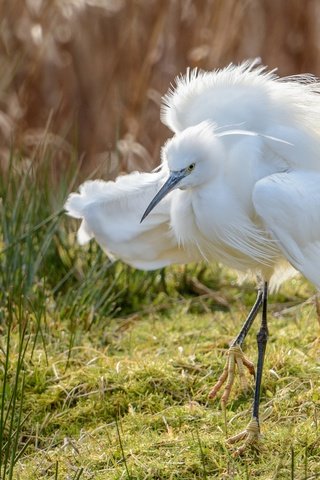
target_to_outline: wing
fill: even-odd
[[[277,241],[286,259],[310,281],[320,288],[320,173],[308,171],[294,171],[290,172],[274,174],[257,181],[253,193],[253,201],[255,209],[264,222],[267,228]]]
[[[65,207],[70,216],[83,219],[78,232],[78,240],[80,244],[84,244],[94,237],[103,250],[110,256],[114,256],[137,268],[149,270],[160,268],[172,263],[186,263],[197,259],[194,254],[180,247],[170,227],[170,211],[171,199],[170,195],[154,209],[141,225],[140,220],[146,207],[164,182],[164,171],[153,173],[134,173],[118,177],[115,182],[111,181],[106,182],[101,180],[89,181],[80,186],[80,193],[72,193],[67,200]]]

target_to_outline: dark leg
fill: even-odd
[[[259,287],[256,300],[245,322],[242,327],[240,332],[236,338],[232,343],[228,353],[228,360],[222,373],[217,382],[209,393],[209,398],[214,398],[225,382],[226,384],[221,400],[223,407],[227,403],[234,380],[235,367],[236,363],[239,371],[240,380],[243,390],[247,390],[247,382],[244,371],[244,366],[248,369],[251,374],[254,375],[254,366],[243,354],[241,347],[253,323],[262,304],[264,292]]]
[[[259,412],[260,394],[262,377],[263,367],[268,336],[267,313],[268,286],[268,285],[265,281],[263,293],[262,313],[262,317],[261,326],[259,331],[257,335],[258,355],[257,371],[254,397],[253,408],[253,418],[257,421],[259,426]]]
[[[247,318],[238,335],[232,344],[232,346],[238,345],[242,346],[243,343],[253,323],[254,319],[255,319],[262,304],[263,300],[263,297],[264,291],[260,288],[259,287],[256,300]]]
[[[260,434],[259,413],[260,395],[262,376],[267,340],[268,340],[267,311],[268,287],[267,282],[265,282],[263,290],[262,307],[262,318],[260,330],[257,335],[258,355],[257,370],[253,405],[252,418],[249,424],[245,430],[239,434],[232,437],[228,440],[228,443],[234,443],[240,440],[244,439],[244,442],[242,446],[236,450],[235,455],[239,455],[242,454],[248,445],[253,443],[258,440]]]

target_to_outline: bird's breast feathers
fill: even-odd
[[[219,261],[240,270],[270,268],[276,262],[280,255],[278,245],[263,228],[258,218],[250,218],[233,195],[225,187],[221,190],[217,184],[212,196],[212,189],[206,192],[203,188],[198,196],[196,192],[184,191],[177,192],[171,208],[171,225],[178,240],[185,248],[189,245],[196,246],[206,261]]]

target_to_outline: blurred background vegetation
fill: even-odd
[[[136,169],[150,169],[158,163],[160,146],[170,133],[161,123],[159,117],[160,99],[176,75],[185,72],[187,66],[211,69],[258,56],[271,68],[278,67],[281,75],[308,72],[320,75],[320,2],[316,0],[194,0],[0,0],[0,153],[1,165],[5,170],[8,165],[8,153],[13,146],[23,153],[24,160],[31,158],[44,132],[54,151],[55,170],[63,171],[74,151],[82,162],[82,170],[86,175],[98,166],[102,175],[112,178],[120,172]]]

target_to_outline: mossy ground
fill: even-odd
[[[40,343],[32,353],[32,358],[25,358],[25,389],[24,412],[29,415],[22,428],[30,442],[16,466],[16,479],[50,478],[117,479],[209,479],[214,478],[311,479],[320,477],[320,412],[318,319],[314,301],[281,312],[284,307],[278,303],[270,306],[270,340],[268,344],[262,394],[262,411],[269,414],[262,427],[263,436],[259,450],[249,449],[242,458],[233,458],[232,451],[225,445],[226,435],[234,434],[244,428],[249,420],[252,392],[244,395],[236,383],[226,414],[226,424],[218,401],[208,401],[208,392],[224,366],[226,347],[244,319],[245,307],[251,297],[234,288],[224,286],[226,298],[237,297],[230,305],[230,310],[208,312],[202,311],[205,300],[201,298],[175,302],[163,312],[139,313],[128,318],[102,322],[90,332],[77,331],[72,349],[63,324],[59,326],[54,314],[47,324],[46,353]],[[313,290],[305,284],[295,280],[285,293],[303,301]],[[256,360],[255,327],[246,341],[245,351],[249,357]]]

